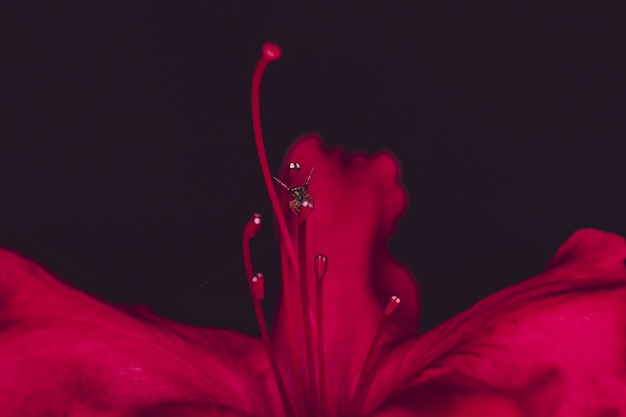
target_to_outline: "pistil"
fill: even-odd
[[[299,267],[293,242],[289,233],[285,217],[282,212],[276,191],[273,183],[263,139],[260,112],[260,88],[262,76],[269,62],[279,59],[282,53],[280,47],[274,43],[268,42],[263,45],[261,57],[257,63],[253,74],[251,90],[251,106],[253,130],[260,164],[265,184],[277,221],[289,264],[295,276],[299,276]],[[298,348],[295,336],[297,328],[294,322],[294,314],[289,296],[292,292],[292,282],[288,279],[282,279],[283,293],[287,326],[291,331],[287,332],[289,340],[289,348],[294,374],[299,385],[296,390],[301,410],[304,411],[304,400],[300,365],[298,359]]]

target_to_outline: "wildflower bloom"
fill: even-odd
[[[500,291],[425,334],[417,335],[418,311],[417,288],[408,270],[391,257],[385,245],[406,205],[406,195],[398,180],[398,164],[388,153],[347,155],[343,150],[325,148],[318,137],[307,136],[296,143],[286,157],[287,164],[277,179],[287,187],[269,188],[279,224],[283,270],[283,292],[272,334],[268,333],[260,305],[265,277],[253,270],[248,244],[262,223],[259,215],[252,216],[243,233],[244,258],[252,296],[263,339],[228,330],[200,328],[166,320],[143,308],[114,308],[60,282],[34,263],[4,249],[0,254],[0,407],[6,417],[75,416],[145,417],[150,416],[184,416],[265,417],[273,416],[474,417],[614,417],[626,415],[626,266],[626,240],[616,235],[592,229],[580,230],[561,246],[543,273]],[[274,45],[267,45],[254,78],[253,102],[257,103],[260,75],[265,65],[281,51]],[[254,104],[253,115],[265,181],[272,184],[261,138],[259,108]],[[312,167],[316,167],[304,192],[289,192],[300,185]]]

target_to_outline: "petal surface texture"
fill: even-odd
[[[60,282],[34,263],[5,250],[0,250],[0,406],[2,416],[17,417],[65,416],[63,417],[146,415],[139,411],[133,414],[129,410],[153,407],[159,404],[182,402],[179,413],[166,414],[169,405],[152,409],[151,415],[214,415],[235,416],[280,414],[281,408],[264,353],[259,340],[232,331],[203,329],[176,323],[159,317],[142,308],[124,309],[114,308]],[[192,413],[203,408],[205,413]]]
[[[387,245],[400,217],[407,208],[407,195],[399,180],[399,164],[391,154],[384,152],[367,155],[363,153],[349,154],[339,148],[326,148],[318,136],[308,135],[296,142],[286,156],[285,167],[291,162],[298,162],[302,168],[290,187],[303,185],[310,171],[314,167],[308,188],[314,203],[314,209],[307,219],[307,251],[309,294],[314,294],[315,273],[313,267],[314,254],[321,253],[328,256],[328,271],[324,279],[324,332],[327,375],[333,402],[341,408],[347,405],[354,389],[365,356],[390,297],[394,295],[401,297],[401,305],[390,318],[381,343],[417,336],[419,313],[417,284],[408,269],[392,258]],[[298,281],[283,258],[283,280],[290,279],[292,293],[287,295],[293,311],[298,314],[297,328],[302,322]],[[285,315],[284,296],[279,309],[273,337],[277,350],[288,345],[287,336],[290,331]],[[285,217],[290,225],[292,240],[296,241],[296,218],[289,208],[290,195],[284,189],[279,187]]]
[[[575,233],[558,251],[543,273],[493,294],[466,311],[416,339],[387,348],[380,356],[367,408],[370,412],[385,403],[374,415],[385,416],[402,415],[454,417],[460,409],[468,416],[479,415],[480,408],[475,408],[477,396],[490,396],[494,407],[511,407],[503,416],[546,417],[614,417],[626,415],[626,241],[617,235],[592,229],[584,229]]]

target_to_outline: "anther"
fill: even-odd
[[[315,255],[314,264],[316,279],[319,281],[323,280],[323,279],[325,275],[328,267],[328,257],[322,254],[317,254]]]
[[[392,296],[389,301],[387,306],[384,312],[384,317],[389,317],[398,306],[399,306],[400,302],[400,298],[396,296]]]
[[[297,162],[291,162],[288,167],[288,170],[285,175],[286,185],[287,183],[290,187],[293,182],[293,181],[298,174],[300,170],[300,164]]]
[[[264,276],[260,273],[256,273],[251,279],[251,285],[252,295],[255,300],[259,301],[263,300],[264,296]]]
[[[245,228],[248,239],[251,239],[255,237],[258,233],[261,227],[262,222],[262,218],[261,214],[256,213],[252,215]]]

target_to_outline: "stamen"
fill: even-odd
[[[294,245],[292,240],[273,184],[263,139],[260,112],[260,86],[263,73],[269,62],[280,58],[281,54],[280,47],[274,43],[268,42],[263,45],[263,52],[254,70],[251,89],[251,106],[253,130],[260,164],[265,184],[278,224],[288,261],[295,276],[299,276],[299,266]],[[290,279],[282,279],[285,314],[288,330],[289,348],[293,370],[296,380],[302,383],[300,365],[298,359],[298,346],[295,336],[297,328],[294,322],[295,317],[289,296],[292,292]],[[304,409],[303,387],[300,385],[297,391],[299,399],[300,408]]]
[[[302,315],[305,340],[305,349],[309,383],[309,392],[311,400],[311,404],[313,408],[312,413],[313,417],[317,415],[317,399],[315,379],[315,372],[313,351],[312,330],[311,326],[312,318],[310,314],[309,298],[308,287],[306,253],[306,221],[299,222],[298,229],[298,249],[300,266],[300,284]]]
[[[328,386],[326,382],[324,349],[323,326],[323,279],[326,273],[328,265],[328,258],[322,254],[316,254],[314,263],[316,278],[316,299],[317,321],[318,345],[318,367],[320,391],[320,412],[321,417],[329,417],[330,413]]]
[[[258,233],[260,229],[262,221],[262,217],[259,213],[254,213],[244,228],[244,232],[242,244],[243,249],[244,265],[246,272],[247,276],[250,277],[252,276],[252,266],[249,243],[249,240],[255,237]]]
[[[392,296],[384,312],[384,317],[389,317],[393,312],[399,306],[400,302],[400,298],[396,296]]]
[[[266,323],[260,302],[264,297],[264,278],[261,274],[252,275],[252,266],[249,240],[257,234],[260,228],[261,222],[261,216],[258,214],[254,214],[245,226],[242,241],[244,259],[244,263],[252,297],[258,324],[261,332],[263,344],[270,362],[281,400],[287,417],[295,417],[295,413],[291,404],[284,382],[280,373],[275,355],[273,351]]]
[[[252,295],[255,300],[262,301],[264,298],[264,276],[260,273],[256,273],[251,279],[251,283]]]
[[[300,170],[300,164],[297,162],[291,162],[288,167],[288,170],[285,176],[285,181],[287,185],[291,186],[292,183],[295,178],[296,177]]]
[[[389,301],[384,312],[376,332],[370,346],[363,364],[351,403],[350,410],[348,414],[351,417],[356,417],[360,412],[364,403],[366,392],[366,377],[368,377],[369,371],[374,354],[388,318],[399,305],[400,303],[400,298],[396,296],[392,296]]]

